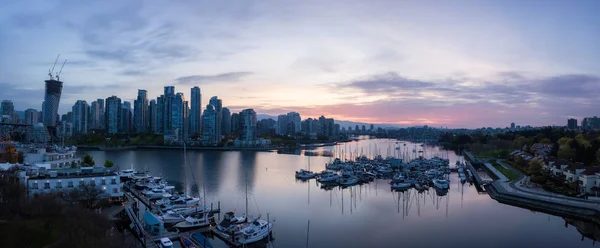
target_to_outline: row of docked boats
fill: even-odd
[[[419,158],[406,163],[399,159],[391,157],[385,158],[378,156],[373,159],[369,159],[364,156],[360,156],[353,161],[342,161],[337,158],[332,162],[326,165],[326,169],[319,173],[310,171],[310,162],[307,170],[302,169],[296,172],[296,178],[300,180],[305,180],[316,179],[319,183],[331,185],[338,185],[344,187],[359,184],[371,182],[376,179],[388,179],[392,190],[405,190],[413,187],[419,190],[424,190],[430,187],[434,187],[439,190],[445,190],[449,189],[449,183],[448,176],[450,172],[449,164],[449,160],[437,157],[429,159]]]

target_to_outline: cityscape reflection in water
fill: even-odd
[[[309,158],[312,171],[319,172],[325,169],[325,165],[336,157],[349,159],[360,154],[371,157],[378,155],[411,159],[419,156],[428,157],[438,156],[450,159],[451,166],[464,159],[455,153],[438,147],[409,142],[383,139],[364,139],[358,141],[295,151],[290,154],[286,152],[226,151],[188,151],[188,158],[195,177],[198,182],[192,182],[192,177],[185,164],[182,150],[93,151],[79,151],[93,156],[97,164],[109,158],[122,169],[132,166],[139,170],[148,170],[151,174],[164,177],[171,183],[190,193],[195,183],[201,191],[194,194],[205,196],[207,204],[220,202],[222,211],[245,211],[246,186],[249,193],[249,214],[266,216],[267,212],[275,221],[272,244],[279,247],[307,247],[328,247],[563,247],[592,247],[599,236],[599,229],[597,224],[550,215],[499,203],[470,183],[461,184],[456,173],[450,174],[450,190],[441,194],[433,189],[420,192],[414,189],[398,192],[390,190],[389,180],[377,179],[371,183],[344,188],[338,187],[322,188],[316,180],[304,181],[296,180],[294,171],[307,168]],[[218,240],[213,240],[214,247],[226,247]]]

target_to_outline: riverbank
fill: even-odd
[[[328,142],[330,143],[309,144],[305,144],[293,146],[280,146],[258,147],[205,147],[189,146],[185,148],[189,150],[212,151],[267,151],[288,150],[307,149],[311,148],[315,148],[327,146],[333,146],[341,142]],[[85,146],[77,146],[78,150],[108,151],[115,151],[138,150],[182,150],[184,146],[131,146],[111,147],[89,146]]]

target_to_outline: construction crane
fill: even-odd
[[[49,71],[49,72],[48,76],[49,75],[51,80],[54,79],[52,74],[56,64],[60,55],[61,54],[58,54],[52,67]]]
[[[56,80],[59,81],[60,81],[60,77],[59,79],[61,73],[63,69],[65,64],[66,64],[67,60],[68,59],[65,59],[62,66],[61,67],[60,71],[59,72],[56,76]]]

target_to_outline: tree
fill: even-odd
[[[104,165],[106,168],[110,168],[114,166],[114,163],[110,160],[106,160],[104,164]]]
[[[94,166],[95,164],[95,160],[94,162],[93,157],[88,154],[89,155],[85,155],[83,160],[83,164],[90,166]]]
[[[528,171],[529,175],[539,175],[542,169],[543,164],[540,160],[534,159],[535,160],[531,160],[528,164]]]

